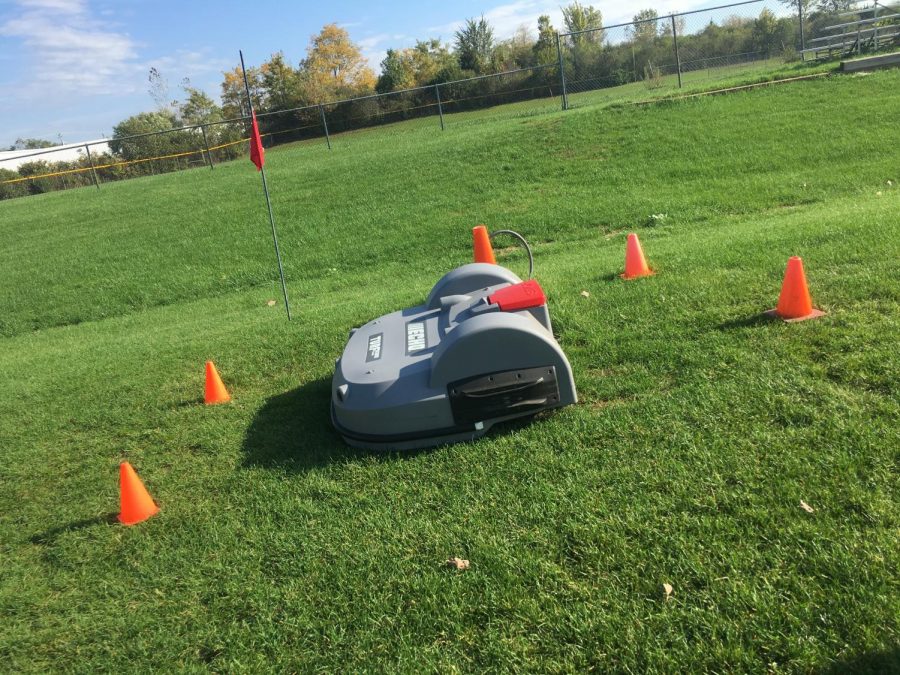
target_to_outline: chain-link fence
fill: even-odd
[[[633,22],[561,35],[561,57],[566,82],[567,106],[642,95],[647,96],[677,88],[705,87],[767,71],[786,62],[798,60],[800,17],[782,3],[771,0],[751,0],[710,9],[660,16],[645,10],[641,19]]]
[[[286,109],[259,109],[257,113],[265,147],[287,143],[306,145],[312,152],[325,153],[336,143],[358,146],[384,133],[405,133],[426,127],[437,133],[471,124],[611,101],[641,101],[680,89],[729,87],[729,81],[747,80],[804,57],[803,41],[812,41],[829,20],[834,24],[837,13],[804,17],[797,7],[774,0],[748,0],[738,3],[684,13],[660,16],[646,9],[632,22],[557,35],[555,48],[541,50],[540,64],[513,70],[385,93]],[[83,144],[76,157],[63,160],[60,147],[24,152],[11,158],[0,156],[0,199],[81,186],[100,186],[107,182],[185,169],[215,166],[247,152],[248,120],[247,116],[184,127],[164,129]],[[900,28],[886,29],[890,9],[882,6],[879,23],[857,25],[858,32],[879,27],[881,44],[886,44]]]
[[[498,106],[503,106],[503,113],[520,114],[557,108],[551,100],[560,95],[556,64],[548,64],[385,93],[349,99],[281,111],[262,112],[257,114],[262,134],[274,143],[319,139],[329,148],[333,137],[352,138],[351,132],[402,132],[423,126],[443,130],[450,121],[456,124],[483,118],[478,116],[460,114],[492,109],[492,118]]]
[[[347,143],[385,133],[407,133],[423,126],[441,132],[451,125],[457,127],[503,116],[519,116],[559,109],[560,88],[557,63],[552,63],[397,91],[282,110],[260,110],[257,115],[264,145],[268,147],[288,143],[305,143],[320,149],[331,149],[333,141]],[[77,159],[61,159],[64,153],[71,155],[72,146],[27,151],[9,158],[0,157],[0,199],[83,186],[100,186],[107,182],[198,167],[214,168],[216,164],[246,153],[249,116],[203,124],[155,131],[100,141],[88,142],[76,147]]]
[[[0,199],[11,198],[77,187],[94,186],[98,188],[104,183],[204,166],[211,167],[216,163],[233,159],[246,152],[241,119],[141,133],[115,139],[88,142],[80,145],[68,145],[24,152],[12,157],[0,157]],[[4,164],[11,164],[15,169],[9,168]]]

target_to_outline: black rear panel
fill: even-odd
[[[540,367],[498,372],[451,382],[448,386],[448,395],[454,420],[457,425],[469,424],[501,417],[531,413],[556,405],[560,401],[555,366]]]

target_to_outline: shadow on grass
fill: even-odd
[[[88,528],[95,525],[106,524],[113,524],[117,522],[117,513],[114,512],[103,515],[71,522],[67,524],[48,529],[34,535],[30,539],[31,543],[38,545],[47,546],[54,544],[57,538],[63,534]]]
[[[717,327],[720,330],[729,330],[754,327],[766,324],[771,324],[773,321],[772,317],[762,313],[752,315],[720,323]]]
[[[321,466],[366,454],[346,446],[331,425],[329,408],[331,394],[330,377],[311,381],[293,390],[269,398],[255,416],[246,433],[243,444],[245,457],[243,466],[277,468],[300,472]]]
[[[834,675],[852,673],[900,673],[900,647],[893,647],[883,651],[871,652],[856,655],[844,660],[837,661],[817,671],[824,675]]]
[[[316,467],[364,457],[374,457],[384,461],[408,460],[444,446],[436,446],[412,450],[361,450],[346,445],[330,423],[331,377],[315,380],[291,391],[269,398],[254,418],[246,432],[242,448],[245,454],[243,466],[273,468],[297,472],[304,472]],[[490,429],[485,439],[523,429],[553,412],[544,413],[499,423]]]

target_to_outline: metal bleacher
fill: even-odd
[[[811,55],[815,59],[854,55],[871,54],[900,45],[900,7],[892,7],[876,0],[858,0],[849,10],[835,16],[846,19],[852,17],[852,20],[828,26],[822,30],[830,34],[815,38],[807,41],[807,48],[800,53]]]

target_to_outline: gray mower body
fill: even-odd
[[[478,438],[495,423],[574,403],[577,399],[571,367],[553,336],[544,294],[535,281],[523,282],[513,273],[498,265],[474,263],[450,271],[435,285],[424,304],[387,314],[351,331],[349,341],[336,364],[332,387],[332,423],[349,445],[371,449],[413,449]]]

